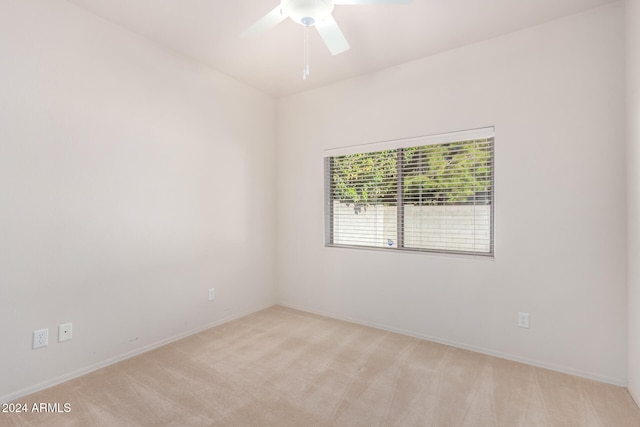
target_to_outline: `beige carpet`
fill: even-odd
[[[70,413],[0,414],[0,425],[37,426],[485,426],[640,426],[640,412],[625,389],[404,336],[276,306],[217,327],[20,400],[30,406],[35,402],[70,404]]]

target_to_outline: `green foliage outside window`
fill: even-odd
[[[353,204],[356,214],[371,204],[396,204],[398,199],[398,173],[401,172],[404,204],[424,205],[475,204],[488,204],[492,183],[491,169],[492,155],[489,139],[477,140],[407,148],[401,150],[402,168],[398,168],[398,150],[391,150],[334,157],[332,161],[332,191],[333,199],[348,204]]]

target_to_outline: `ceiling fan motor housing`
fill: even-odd
[[[290,17],[294,21],[306,27],[314,25],[315,23],[322,22],[326,17],[331,15],[334,7],[334,0],[281,0],[282,12]]]

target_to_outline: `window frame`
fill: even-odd
[[[439,134],[338,148],[324,150],[325,240],[325,247],[346,248],[400,252],[457,255],[468,257],[495,258],[495,252],[494,220],[495,214],[495,131],[494,126],[464,131]],[[403,159],[403,149],[408,148],[472,141],[483,139],[490,140],[489,151],[491,169],[490,174],[489,231],[489,251],[431,248],[405,247],[404,242],[406,233],[405,226],[404,186],[403,175],[404,170]],[[347,244],[335,243],[334,210],[333,196],[335,187],[332,174],[332,163],[336,157],[352,154],[375,153],[387,150],[396,150],[398,158],[396,163],[397,197],[395,208],[397,221],[396,236],[397,247]]]

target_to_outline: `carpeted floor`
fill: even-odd
[[[640,426],[640,411],[625,389],[400,335],[276,306],[268,309],[217,327],[22,399],[31,410],[33,403],[59,403],[60,413],[0,414],[0,425],[19,426],[402,426]]]

